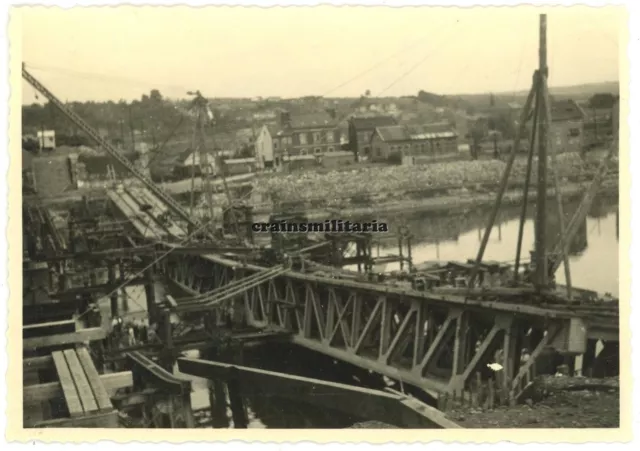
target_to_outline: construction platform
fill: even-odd
[[[25,385],[23,391],[24,413],[24,427],[42,428],[47,427],[73,427],[106,428],[118,427],[118,414],[111,402],[109,394],[118,388],[131,386],[131,373],[107,375],[100,376],[94,364],[87,347],[80,347],[54,351],[47,355],[23,359],[23,369]],[[48,382],[31,383],[43,378]],[[54,377],[47,378],[47,374]]]

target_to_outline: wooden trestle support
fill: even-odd
[[[607,325],[611,329],[604,332],[602,324],[590,328],[590,318],[561,309],[544,308],[518,303],[466,299],[462,296],[442,296],[410,290],[402,290],[389,286],[340,280],[289,271],[237,295],[232,303],[222,303],[225,307],[233,306],[235,321],[257,327],[286,330],[292,333],[293,342],[310,349],[419,387],[434,397],[441,393],[467,390],[480,372],[484,378],[494,378],[502,392],[510,394],[509,399],[517,399],[536,374],[536,363],[546,349],[551,348],[561,353],[575,356],[586,352],[587,344],[599,339],[617,341],[617,317]],[[193,294],[209,291],[255,273],[259,268],[213,256],[183,256],[163,260],[157,269],[187,292]],[[486,366],[491,363],[498,363],[504,368],[496,375]],[[522,348],[528,349],[528,359],[521,359]]]

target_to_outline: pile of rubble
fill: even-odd
[[[484,160],[482,161],[463,161],[436,163],[424,166],[401,166],[365,167],[348,171],[335,171],[324,173],[310,171],[284,175],[280,174],[257,178],[253,191],[269,196],[272,201],[279,203],[298,203],[313,207],[342,207],[350,203],[381,201],[392,197],[403,198],[407,193],[426,192],[439,190],[474,189],[479,186],[498,186],[505,168],[505,162],[497,160]],[[578,154],[563,154],[558,157],[559,174],[561,178],[572,178],[590,174],[596,169],[594,163],[585,162]],[[511,180],[516,182],[525,180],[526,160],[516,160],[513,166]],[[532,169],[535,178],[536,164]]]
[[[465,407],[454,408],[446,412],[448,418],[466,428],[618,428],[620,421],[620,398],[618,378],[592,379],[581,377],[556,377],[551,376],[538,378],[532,386],[522,403],[514,406],[503,406],[492,409]]]

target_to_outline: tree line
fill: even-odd
[[[164,98],[158,89],[153,89],[147,94],[143,94],[140,99],[127,102],[125,100],[101,102],[68,102],[67,106],[97,130],[113,144],[131,145],[134,140],[142,139],[153,147],[157,147],[171,137],[176,138],[190,137],[193,131],[193,122],[187,112],[190,106],[190,100],[175,101]],[[84,134],[51,103],[43,104],[34,103],[22,107],[23,136],[28,135],[36,136],[40,130],[54,130],[56,134],[56,144],[69,146],[94,145],[92,141]],[[224,127],[229,120],[218,110],[212,109],[216,124]]]

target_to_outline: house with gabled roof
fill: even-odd
[[[551,101],[551,117],[550,132],[556,152],[560,153],[565,152],[582,152],[584,145],[584,122],[585,114],[581,107],[573,100],[568,99],[566,100]]]
[[[282,111],[277,125],[264,125],[258,133],[255,143],[255,152],[259,167],[266,168],[272,166],[277,167],[281,165],[285,156],[314,155],[318,156],[341,150],[342,133],[339,122],[334,112],[326,111],[292,115],[289,111]]]
[[[445,122],[413,126],[399,125],[376,127],[370,142],[371,151],[370,156],[370,161],[377,162],[394,160],[407,162],[420,158],[426,158],[430,161],[439,161],[458,157],[458,137],[454,128],[449,124]]]
[[[383,127],[394,126],[398,124],[395,118],[388,116],[373,116],[371,117],[352,117],[349,121],[348,133],[349,137],[349,146],[350,150],[356,153],[360,157],[366,158],[371,157],[371,150],[370,143],[376,128]]]

